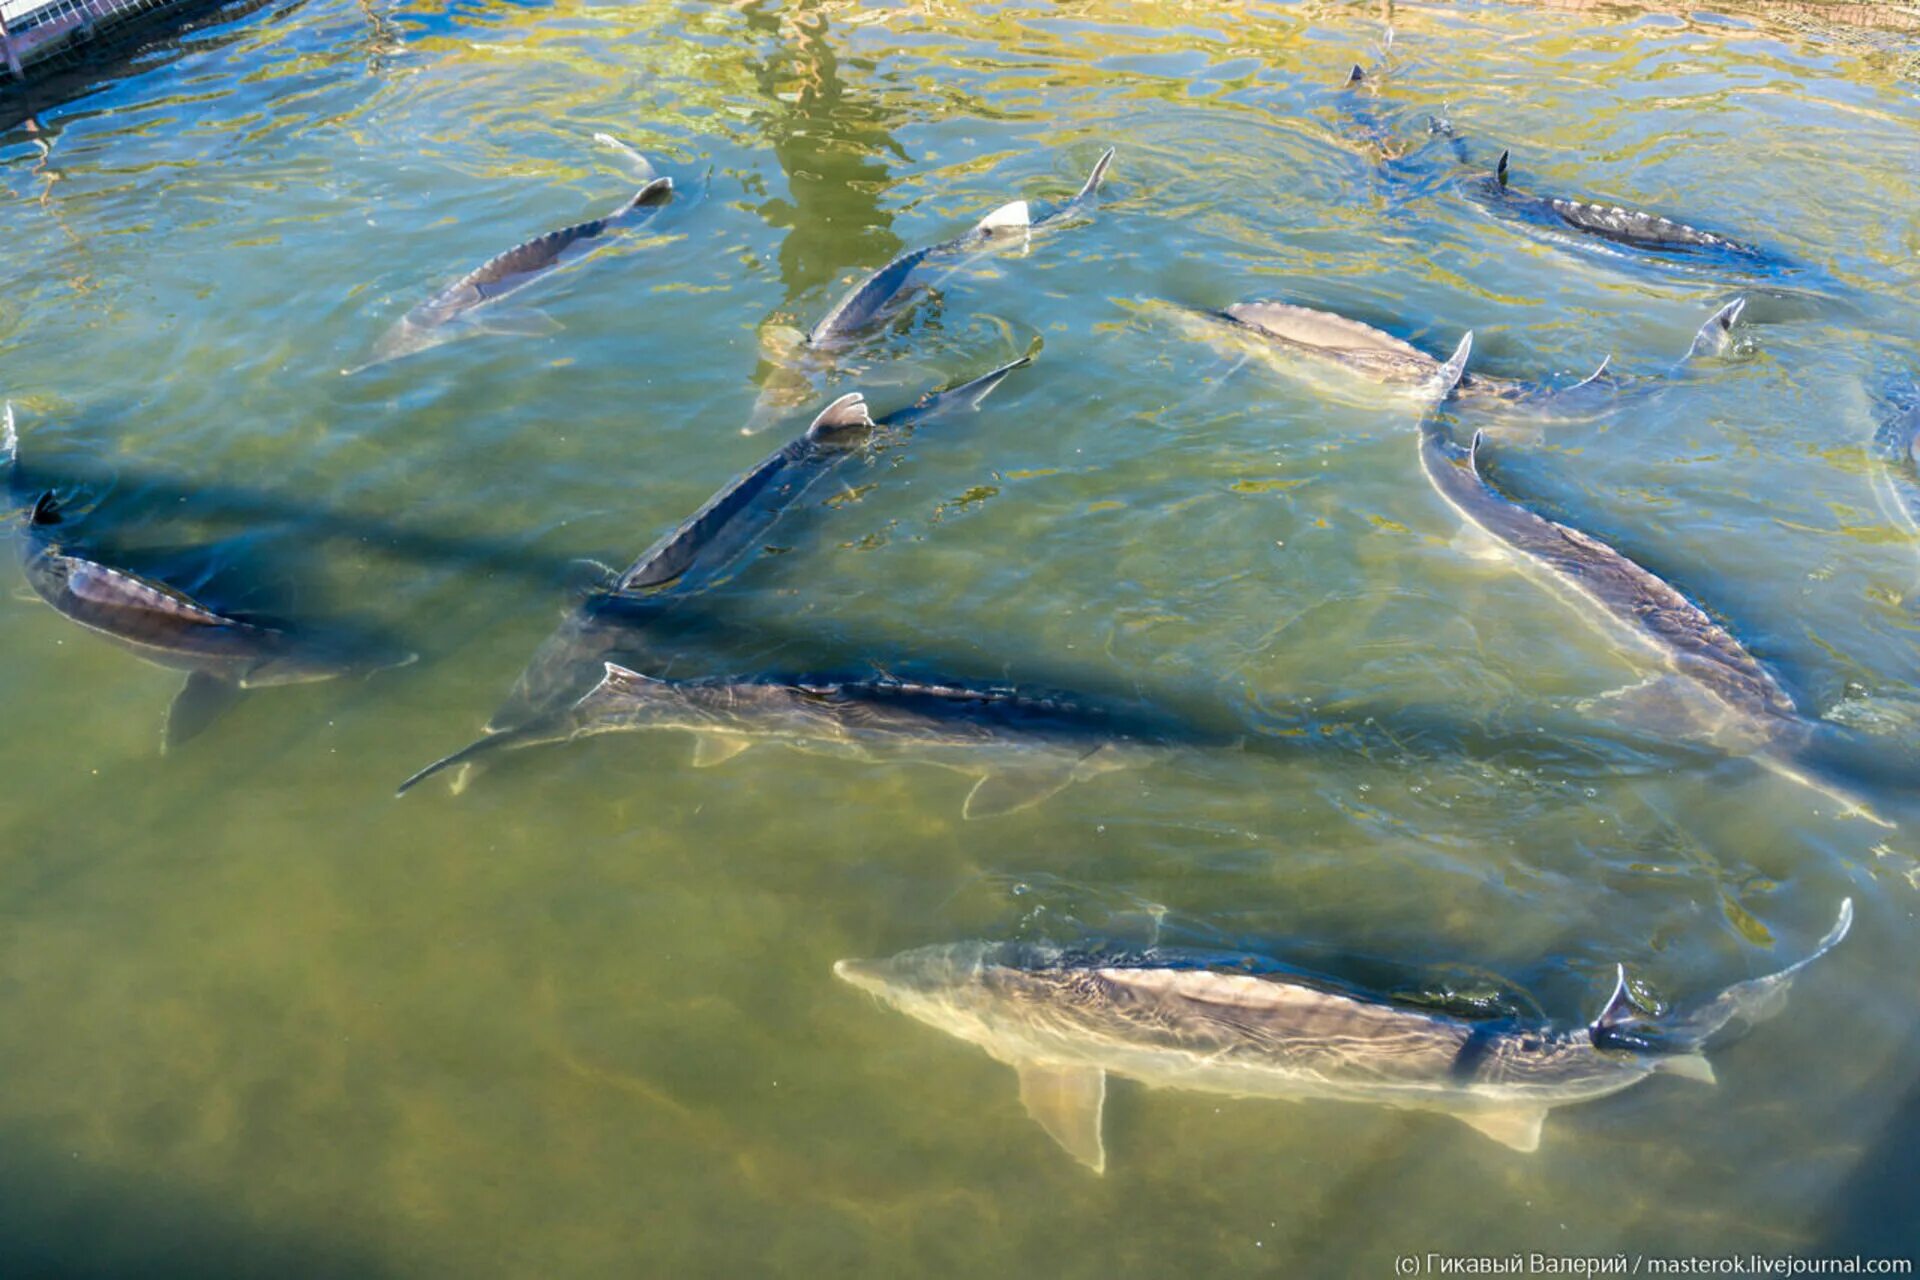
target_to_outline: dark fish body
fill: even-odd
[[[1572,1028],[1509,1019],[1471,1020],[1370,995],[1287,970],[1204,967],[1177,953],[1074,951],[1034,944],[966,943],[926,947],[879,961],[841,961],[835,974],[921,1021],[974,1044],[1019,1072],[1021,1098],[1031,1116],[1073,1156],[1099,1173],[1105,1168],[1102,1116],[1108,1074],[1162,1087],[1247,1098],[1335,1100],[1441,1112],[1520,1152],[1535,1151],[1549,1109],[1602,1098],[1664,1070],[1711,1084],[1714,1076],[1701,1051],[1709,1037],[1737,1017],[1756,1022],[1778,1008],[1795,973],[1844,938],[1853,917],[1850,900],[1812,955],[1781,972],[1735,985],[1691,1012],[1653,1023],[1633,1006],[1621,971],[1607,1006],[1590,1025]]]
[[[166,743],[176,746],[200,732],[244,689],[326,680],[406,664],[414,655],[336,643],[256,621],[223,615],[167,585],[65,550],[51,535],[62,522],[51,493],[34,506],[21,555],[25,577],[36,594],[67,619],[155,665],[188,673],[188,681],[170,711]]]
[[[1552,581],[1593,605],[1627,635],[1662,657],[1679,675],[1703,689],[1765,738],[1798,729],[1802,723],[1793,701],[1774,677],[1721,625],[1669,583],[1600,540],[1542,516],[1493,488],[1478,471],[1479,435],[1465,452],[1450,444],[1439,430],[1430,426],[1422,431],[1421,458],[1426,474],[1438,492],[1463,518],[1547,573]]]
[[[589,249],[609,232],[666,204],[672,198],[673,180],[663,177],[650,181],[614,214],[550,231],[500,253],[413,308],[380,339],[369,364],[376,364],[423,350],[447,340],[450,327],[478,314],[482,309],[519,290]]]
[[[566,708],[488,737],[420,771],[401,785],[401,793],[448,766],[465,765],[484,755],[615,732],[680,730],[695,737],[694,766],[717,765],[754,746],[774,743],[807,753],[857,760],[908,759],[968,773],[978,779],[962,810],[966,817],[996,816],[1035,805],[1077,781],[1141,763],[1159,754],[1158,744],[1130,737],[1125,723],[1113,713],[1060,699],[956,682],[798,678],[659,680],[607,661],[599,684]]]
[[[913,404],[872,420],[861,395],[846,395],[822,412],[803,434],[724,486],[688,519],[666,534],[614,579],[611,590],[592,593],[541,646],[488,726],[491,732],[510,729],[552,708],[559,699],[575,697],[600,676],[602,663],[632,645],[654,614],[648,602],[658,600],[664,587],[677,598],[712,585],[736,560],[756,546],[803,495],[876,442],[898,440],[921,424],[961,409],[974,409],[1012,372],[1032,362],[1026,356],[961,384],[927,393]]]
[[[1556,196],[1532,196],[1513,191],[1508,184],[1509,152],[1502,152],[1493,177],[1477,181],[1472,189],[1492,208],[1518,215],[1544,226],[1569,230],[1581,235],[1640,250],[1680,254],[1710,254],[1759,263],[1771,262],[1771,255],[1756,246],[1652,212],[1618,205]]]

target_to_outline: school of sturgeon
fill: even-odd
[[[443,772],[459,792],[476,768],[543,746],[632,731],[683,735],[699,768],[769,745],[842,758],[918,761],[973,779],[959,812],[976,820],[1016,813],[1099,774],[1146,766],[1201,740],[1166,722],[1071,693],[937,676],[781,670],[683,677],[652,669],[656,626],[712,590],[823,480],[960,411],[975,411],[1034,354],[997,353],[982,372],[875,417],[861,391],[826,394],[931,284],[993,253],[1094,219],[1116,157],[1105,148],[1074,195],[1057,203],[1004,201],[955,236],[903,252],[859,278],[806,332],[770,328],[760,336],[766,376],[746,432],[817,406],[792,440],[728,482],[619,571],[605,569],[538,651],[477,739],[405,779],[401,793]],[[1635,1005],[1621,965],[1603,1010],[1579,1024],[1459,1016],[1246,956],[1130,947],[1091,937],[1072,947],[1000,941],[934,942],[880,961],[842,960],[834,973],[884,1003],[1013,1067],[1025,1109],[1075,1160],[1103,1172],[1107,1077],[1235,1097],[1357,1101],[1451,1116],[1519,1153],[1536,1150],[1550,1109],[1604,1097],[1661,1073],[1712,1083],[1703,1048],[1727,1023],[1765,1018],[1808,964],[1843,940],[1854,919],[1849,899],[1830,932],[1787,969],[1738,983],[1680,1013],[1653,1014]],[[1473,333],[1449,334],[1444,356],[1358,316],[1271,296],[1216,306],[1169,298],[1156,304],[1178,329],[1330,396],[1405,414],[1407,459],[1488,553],[1505,557],[1603,628],[1649,669],[1645,685],[1593,701],[1591,711],[1753,759],[1881,824],[1832,744],[1842,732],[1799,704],[1775,671],[1748,650],[1704,602],[1589,530],[1547,517],[1487,474],[1487,434],[1458,427],[1471,414],[1543,419],[1610,410],[1714,374],[1714,363],[1739,353],[1745,293],[1718,297],[1688,350],[1645,370],[1616,370],[1605,355],[1584,379],[1473,369]],[[0,422],[0,457],[19,515],[21,562],[30,590],[68,620],[156,665],[185,673],[163,740],[176,749],[203,735],[244,689],[372,674],[413,660],[402,647],[350,639],[339,627],[226,612],[85,545],[85,512],[53,491],[18,493],[19,428],[10,404]],[[642,185],[607,215],[534,236],[431,292],[374,340],[361,372],[467,336],[553,334],[552,320],[500,305],[643,225],[699,216],[638,151],[602,134]],[[1545,243],[1678,262],[1749,288],[1758,274],[1801,269],[1736,235],[1602,199],[1520,191],[1507,152],[1457,184],[1458,194]],[[1879,480],[1889,515],[1920,536],[1920,390],[1911,371],[1892,372],[1880,394]],[[1401,174],[1439,149],[1464,162],[1471,151],[1449,118],[1434,117],[1422,145],[1404,146],[1369,108],[1378,73],[1356,65],[1339,89],[1356,151]]]

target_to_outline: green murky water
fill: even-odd
[[[1753,763],[1622,733],[1578,709],[1647,669],[1533,580],[1478,557],[1419,473],[1406,403],[1343,404],[1189,339],[1158,305],[1281,296],[1375,319],[1437,353],[1474,328],[1477,368],[1514,375],[1667,368],[1727,286],[1542,242],[1464,200],[1441,153],[1410,182],[1382,175],[1330,87],[1378,34],[1373,11],[1194,5],[391,5],[312,0],[204,33],[0,134],[5,226],[0,378],[21,419],[22,487],[72,494],[89,540],[229,607],[357,618],[402,636],[423,661],[374,679],[263,692],[173,756],[155,750],[174,681],[21,599],[0,606],[0,1270],[202,1275],[1387,1274],[1404,1252],[1911,1252],[1920,806],[1874,791],[1905,824],[1887,833]],[[1920,103],[1875,56],[1729,20],[1419,7],[1396,12],[1398,72],[1371,106],[1413,144],[1442,103],[1483,160],[1510,145],[1530,187],[1625,198],[1761,241],[1820,271],[1841,305],[1756,301],[1751,356],[1609,413],[1497,441],[1502,484],[1651,564],[1723,616],[1807,706],[1847,718],[1913,771],[1920,556],[1872,462],[1869,389],[1920,333]],[[810,497],[763,555],[696,602],[674,673],[878,668],[1138,696],[1247,743],[1095,779],[1012,818],[963,823],[956,774],[760,751],[696,772],[684,737],[641,734],[527,756],[456,796],[392,785],[475,735],[568,603],[575,558],[627,559],[780,438],[739,434],[757,397],[762,329],[812,322],[854,276],[1017,195],[1064,197],[1107,144],[1120,153],[1097,221],[950,276],[844,385],[885,407],[1042,345],[979,415],[944,422]],[[1457,992],[1508,987],[1569,1022],[1598,1007],[1617,959],[1672,1002],[1797,959],[1850,894],[1855,935],[1804,979],[1789,1012],[1716,1054],[1718,1089],[1667,1078],[1551,1116],[1540,1152],[1518,1156],[1443,1118],[1345,1105],[1241,1102],[1115,1085],[1106,1177],[1088,1176],[1025,1119],[1006,1069],[834,981],[832,961],[966,937],[1161,939],[1264,950],[1337,973],[1388,966]],[[605,211],[632,186],[589,140],[604,129],[655,155],[687,195],[665,220],[526,295],[564,328],[543,338],[481,337],[346,379],[386,324],[445,280],[527,235]],[[1373,719],[1403,747],[1270,739],[1307,711]]]

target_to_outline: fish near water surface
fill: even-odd
[[[650,217],[673,198],[673,179],[659,176],[650,180],[620,208],[610,215],[550,231],[500,253],[410,310],[381,337],[366,364],[344,371],[350,374],[438,346],[472,332],[537,333],[551,329],[544,317],[511,317],[500,314],[496,304],[560,267],[595,250],[609,233]]]
[[[998,207],[954,239],[903,252],[852,287],[803,335],[781,326],[768,327],[761,335],[761,357],[771,368],[744,434],[756,434],[817,391],[816,381],[835,366],[842,354],[869,339],[879,325],[901,312],[902,304],[921,268],[944,264],[948,271],[969,259],[1012,243],[1026,243],[1034,233],[1055,229],[1089,214],[1115,154],[1110,148],[1098,161],[1077,195],[1058,206],[1020,199]]]
[[[1502,151],[1493,176],[1475,181],[1471,191],[1488,207],[1550,229],[1570,231],[1589,238],[1639,250],[1668,254],[1717,256],[1748,265],[1772,264],[1773,256],[1757,246],[1648,211],[1608,203],[1553,196],[1533,196],[1514,191],[1509,184],[1510,151]]]
[[[944,682],[799,678],[660,680],[608,661],[598,684],[569,707],[491,736],[428,766],[400,784],[401,794],[436,772],[493,754],[613,732],[678,731],[694,736],[694,767],[718,765],[757,745],[780,745],[805,753],[865,761],[900,760],[946,767],[977,779],[962,808],[965,818],[995,817],[1034,806],[1075,782],[1148,762],[1163,753],[1159,744],[1130,737],[1107,713],[1057,698],[1033,696],[1009,689]]]
[[[1097,1173],[1105,1171],[1103,1112],[1109,1074],[1157,1087],[1245,1098],[1358,1102],[1448,1114],[1514,1151],[1534,1152],[1550,1109],[1606,1097],[1663,1072],[1710,1084],[1715,1078],[1702,1049],[1735,1018],[1756,1022],[1778,1010],[1795,975],[1846,937],[1854,914],[1847,899],[1833,928],[1806,958],[1775,974],[1735,984],[1694,1010],[1655,1020],[1636,1010],[1620,968],[1613,995],[1590,1025],[1570,1028],[1516,1019],[1471,1020],[1350,990],[1331,981],[1285,972],[1247,972],[1230,958],[1167,951],[1103,952],[1014,943],[963,943],[925,947],[879,961],[842,960],[835,975],[923,1023],[975,1045],[1016,1070],[1024,1108],[1070,1155]]]
[[[603,660],[623,654],[644,640],[643,633],[660,609],[714,585],[737,560],[763,542],[768,533],[803,496],[840,469],[869,454],[874,447],[897,445],[919,427],[964,410],[975,410],[1010,374],[1032,362],[1026,355],[966,382],[928,392],[911,404],[873,418],[861,394],[849,394],[832,403],[795,439],[722,487],[696,513],[665,534],[620,573],[610,574],[607,588],[590,592],[541,645],[488,725],[489,733],[513,728],[572,699],[600,677]]]
[[[1480,472],[1481,432],[1464,451],[1447,438],[1444,429],[1430,420],[1421,428],[1420,463],[1434,489],[1460,517],[1582,611],[1607,621],[1616,636],[1662,662],[1674,674],[1621,694],[1607,695],[1621,710],[1640,713],[1680,734],[1703,739],[1730,753],[1748,755],[1769,768],[1838,801],[1860,816],[1888,826],[1860,799],[1808,772],[1811,750],[1825,748],[1815,740],[1816,723],[1804,716],[1775,676],[1718,622],[1670,583],[1597,538],[1540,515],[1493,487]]]
[[[309,632],[295,632],[280,624],[222,614],[164,584],[71,552],[58,541],[64,518],[51,492],[40,497],[29,518],[21,556],[25,576],[34,593],[67,619],[156,665],[188,673],[186,682],[169,711],[164,744],[175,748],[199,734],[246,690],[268,686],[309,683],[409,664],[415,656]]]

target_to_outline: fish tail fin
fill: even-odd
[[[628,172],[635,180],[649,184],[658,176],[653,166],[642,153],[623,141],[605,132],[595,132],[593,136],[594,141],[612,150],[626,162]]]
[[[465,747],[424,767],[399,784],[395,792],[396,797],[403,795],[420,783],[445,770],[458,766],[462,767],[463,774],[456,778],[453,788],[455,795],[464,789],[464,771],[475,759],[499,750],[511,749],[517,742],[520,735],[510,730],[505,732],[488,734]]]
[[[1116,151],[1110,146],[1098,160],[1075,198],[1076,202],[1089,200],[1096,195],[1106,176]]]
[[[1851,897],[1842,900],[1834,925],[1807,955],[1778,972],[1732,985],[1706,1004],[1664,1022],[1655,1033],[1643,1038],[1633,1032],[1640,1013],[1626,987],[1624,968],[1619,972],[1614,995],[1588,1029],[1596,1047],[1624,1048],[1651,1047],[1663,1051],[1662,1068],[1701,1079],[1700,1067],[1681,1060],[1698,1055],[1712,1037],[1736,1019],[1751,1025],[1772,1017],[1784,1007],[1792,980],[1803,970],[1838,945],[1850,931],[1855,913]],[[1677,1060],[1679,1065],[1665,1066],[1669,1059]]]
[[[889,416],[886,420],[889,424],[916,423],[958,409],[976,409],[1011,373],[1032,363],[1034,356],[1028,353],[989,372],[959,385],[929,393],[909,409]]]

